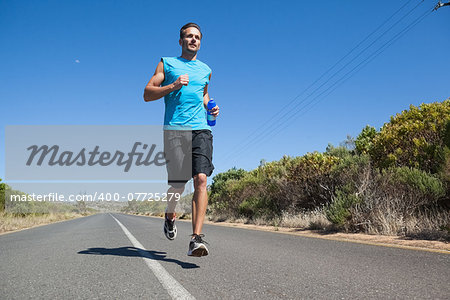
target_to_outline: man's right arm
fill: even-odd
[[[189,80],[187,74],[179,76],[176,81],[170,84],[165,86],[161,86],[165,78],[163,62],[161,60],[158,64],[154,74],[148,83],[144,90],[144,100],[147,102],[156,100],[166,95],[175,90],[179,89],[184,85],[188,85]]]

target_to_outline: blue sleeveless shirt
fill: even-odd
[[[211,69],[204,63],[198,60],[191,61],[180,57],[162,57],[164,68],[165,79],[161,86],[165,86],[175,82],[180,75],[188,74],[189,78],[189,82],[187,86],[182,86],[181,89],[173,91],[164,97],[165,107],[164,128],[168,130],[183,129],[182,126],[187,126],[194,130],[206,129],[211,130],[211,128],[207,123],[206,110],[203,103],[203,95],[205,86],[209,83],[209,77],[211,73]]]

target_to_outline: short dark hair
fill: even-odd
[[[199,25],[195,23],[191,23],[193,22],[185,24],[182,28],[181,26],[180,33],[180,38],[181,40],[184,36],[184,33],[187,28],[193,27],[199,30],[200,34],[200,38],[202,38],[202,33]]]

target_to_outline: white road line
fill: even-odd
[[[116,219],[113,215],[109,214],[113,219],[117,222],[133,245],[133,246],[137,248],[142,257],[148,266],[168,293],[173,299],[196,299],[178,282],[162,267],[160,263],[147,257],[148,255],[144,247],[128,230],[120,221]]]

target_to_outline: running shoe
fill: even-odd
[[[166,217],[165,216],[164,229],[164,233],[167,239],[172,240],[173,240],[176,238],[177,234],[177,228],[175,224],[175,217],[171,220],[170,220]]]
[[[203,241],[203,239],[201,239],[205,236],[202,234],[199,235],[195,234],[193,235],[189,245],[188,256],[193,256],[198,257],[205,256],[209,254],[209,252],[206,246],[207,242]]]

